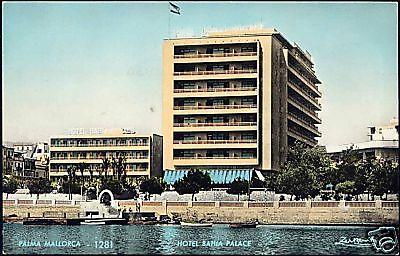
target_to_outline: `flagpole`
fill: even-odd
[[[171,26],[170,22],[171,24],[170,18],[171,20],[171,16],[169,4],[168,5],[168,37],[170,40],[171,36],[171,27],[169,26]]]

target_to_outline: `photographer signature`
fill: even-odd
[[[380,227],[380,228],[368,232],[368,239],[362,238],[355,238],[349,239],[345,237],[341,237],[339,242],[336,242],[335,245],[339,244],[340,245],[352,246],[361,247],[369,247],[372,245],[376,252],[390,253],[394,251],[398,245],[398,240],[395,228],[393,227]]]

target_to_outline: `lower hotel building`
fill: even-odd
[[[62,177],[68,176],[67,168],[71,166],[77,166],[82,162],[87,164],[87,170],[84,171],[84,176],[88,177],[92,171],[94,177],[99,175],[99,171],[102,172],[102,165],[104,156],[110,159],[113,157],[124,156],[126,160],[126,172],[128,179],[142,176],[146,177],[155,176],[161,176],[162,172],[162,161],[163,156],[162,151],[162,136],[154,134],[152,135],[139,135],[129,130],[121,129],[114,130],[103,130],[99,133],[90,133],[88,134],[84,131],[71,135],[52,136],[50,140],[50,168],[49,175],[51,180],[55,181]],[[112,174],[111,165],[108,171],[108,175]],[[79,169],[75,175],[80,176]]]
[[[168,39],[164,40],[163,51],[163,124],[164,148],[164,180],[171,184],[184,175],[189,169],[199,169],[209,172],[214,183],[228,183],[238,177],[250,180],[255,169],[258,177],[263,172],[276,171],[285,159],[288,147],[297,140],[311,146],[317,145],[317,139],[321,134],[316,126],[322,122],[317,113],[322,108],[318,100],[322,95],[317,85],[321,83],[314,72],[314,64],[309,53],[303,50],[296,44],[288,42],[276,29],[252,29],[214,32],[201,37]]]

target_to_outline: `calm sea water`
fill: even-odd
[[[211,228],[205,227],[201,228],[174,226],[147,226],[139,225],[117,226],[27,226],[17,223],[5,223],[3,233],[3,249],[5,253],[29,254],[33,253],[44,254],[58,254],[62,253],[75,254],[85,253],[90,254],[175,254],[237,254],[241,255],[250,254],[345,254],[371,255],[376,253],[371,247],[348,246],[336,244],[342,237],[353,238],[365,238],[368,231],[374,229],[369,227],[341,226],[295,226],[265,225],[252,229],[232,229],[225,225],[215,225]]]

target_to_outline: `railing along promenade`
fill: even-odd
[[[279,208],[297,208],[301,207],[316,208],[333,208],[337,207],[342,208],[399,208],[399,201],[379,201],[381,200],[373,201],[337,201],[168,201],[162,200],[164,201],[142,201],[140,204],[145,207],[148,206],[163,206],[163,205],[179,207],[233,207],[250,208],[259,207],[266,208],[270,207]],[[44,199],[3,199],[3,206],[67,206],[78,206],[85,202],[81,200],[66,200]],[[118,205],[120,206],[136,204],[137,200],[116,200]],[[91,200],[86,201],[90,202]]]

